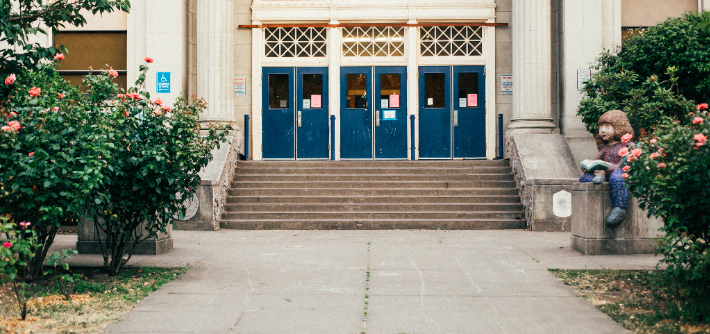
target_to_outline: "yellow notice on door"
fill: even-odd
[[[478,94],[468,94],[467,97],[467,106],[470,107],[477,107],[478,105]]]

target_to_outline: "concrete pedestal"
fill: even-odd
[[[571,247],[586,255],[635,254],[654,254],[654,243],[652,239],[660,236],[659,230],[663,225],[663,220],[655,218],[648,218],[646,211],[641,209],[636,198],[630,197],[625,220],[615,228],[608,228],[605,223],[606,218],[613,207],[610,188],[608,183],[597,185],[590,183],[578,183],[572,186],[572,226]]]
[[[77,247],[77,251],[81,254],[102,254],[99,238],[99,233],[91,220],[85,218],[81,218],[79,223]],[[146,240],[138,244],[134,250],[132,255],[157,255],[167,252],[173,248],[172,225],[169,224],[165,233],[158,233],[156,238]],[[143,226],[139,226],[137,230],[141,233],[147,233],[143,228]]]

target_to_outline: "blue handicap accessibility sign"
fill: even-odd
[[[157,93],[170,93],[171,91],[171,82],[170,78],[171,72],[157,72],[156,89]]]

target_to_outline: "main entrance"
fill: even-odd
[[[340,140],[341,148],[340,155],[341,159],[407,159],[407,124],[406,67],[341,67],[341,101]]]
[[[419,70],[419,159],[449,159],[486,158],[485,120],[485,91],[484,66],[421,66]]]
[[[329,155],[328,89],[328,68],[318,67],[292,68],[282,67],[264,67],[263,71],[262,120],[263,159],[327,159]]]

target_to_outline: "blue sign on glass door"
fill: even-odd
[[[156,92],[159,93],[170,93],[171,91],[171,82],[170,78],[171,72],[157,72],[156,85]]]

